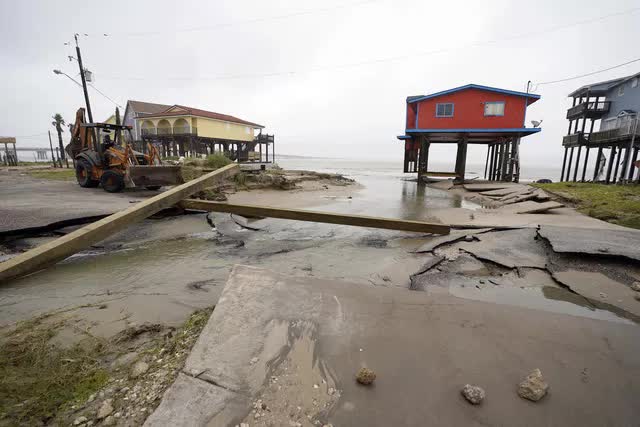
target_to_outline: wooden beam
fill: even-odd
[[[97,221],[48,243],[44,244],[19,255],[4,262],[0,263],[0,282],[20,276],[32,273],[66,258],[71,255],[96,243],[123,229],[134,222],[139,221],[164,209],[175,205],[183,199],[212,185],[221,179],[235,175],[239,170],[239,165],[232,164],[173,188],[124,210]]]
[[[187,199],[179,203],[180,208],[229,213],[251,217],[267,217],[294,220],[327,223],[395,230],[440,234],[449,234],[451,228],[447,225],[423,222],[347,214],[331,213],[306,210],[280,208],[251,205],[241,205],[191,199]]]

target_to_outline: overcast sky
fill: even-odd
[[[58,111],[69,121],[83,102],[82,91],[72,82],[51,72],[55,67],[77,78],[77,64],[66,59],[75,50],[63,43],[73,41],[73,32],[88,33],[80,39],[85,66],[95,73],[95,86],[122,106],[130,99],[169,104],[181,104],[236,116],[265,125],[267,133],[275,133],[278,153],[372,159],[402,159],[403,148],[395,136],[404,133],[405,96],[429,93],[471,83],[524,91],[528,80],[541,83],[598,70],[639,58],[640,6],[636,0],[611,0],[511,2],[506,1],[430,2],[422,0],[206,1],[17,1],[0,0],[0,80],[3,84],[0,108],[0,135],[17,136],[19,145],[48,146],[45,132],[50,128],[51,116]],[[523,139],[521,155],[522,164],[547,166],[561,163],[561,140],[567,129],[568,92],[586,83],[618,77],[640,71],[640,62],[620,68],[577,80],[536,88],[542,99],[529,108],[528,119],[544,120],[542,133]],[[116,106],[91,89],[94,119],[105,120]],[[469,162],[484,162],[483,154],[473,150]],[[443,160],[447,150],[435,151],[435,160]]]

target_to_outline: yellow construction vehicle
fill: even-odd
[[[127,132],[131,142],[131,126],[106,123],[85,123],[85,109],[81,108],[77,111],[70,142],[65,149],[74,162],[78,184],[85,188],[101,186],[107,192],[120,192],[126,187],[145,187],[151,190],[156,190],[165,185],[175,185],[183,182],[179,166],[173,166],[163,165],[157,149],[149,143],[142,147],[144,152],[135,151],[128,143],[123,142],[123,133]]]

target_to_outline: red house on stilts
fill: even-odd
[[[472,84],[427,95],[407,97],[406,126],[405,134],[397,137],[405,143],[404,173],[418,173],[419,183],[425,175],[454,176],[457,181],[464,181],[467,150],[467,144],[487,144],[487,153],[484,178],[493,181],[519,181],[519,166],[518,149],[521,138],[540,131],[540,128],[526,128],[525,123],[527,106],[540,99],[539,95]],[[457,143],[457,154],[454,172],[434,172],[428,170],[429,146],[436,143]]]

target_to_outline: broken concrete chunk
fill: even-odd
[[[551,201],[540,203],[529,200],[500,207],[498,210],[504,212],[520,214],[525,214],[540,213],[545,212],[549,210],[564,207],[564,205],[555,201]]]
[[[113,400],[111,399],[106,399],[102,404],[99,409],[97,413],[97,418],[99,419],[103,419],[110,415],[113,411],[114,409],[112,405]]]
[[[520,383],[518,389],[518,395],[523,398],[536,402],[543,398],[547,393],[549,385],[544,381],[540,369],[536,369],[528,375],[523,382]]]
[[[583,253],[600,255],[621,256],[640,261],[640,231],[626,228],[616,229],[603,229],[568,227],[546,225],[542,225],[538,231],[539,235],[548,240],[555,252]]]
[[[469,402],[474,405],[478,405],[484,400],[485,396],[485,391],[481,387],[467,384],[462,388],[461,393],[465,398]]]
[[[130,374],[131,378],[136,378],[147,372],[148,368],[149,370],[149,366],[146,362],[140,361],[133,366],[133,367]]]
[[[372,370],[364,367],[360,369],[356,375],[356,379],[358,383],[365,385],[369,385],[373,383],[376,378],[376,373]]]
[[[451,243],[461,240],[466,238],[466,236],[484,233],[492,230],[492,228],[479,228],[481,229],[460,230],[456,230],[447,235],[440,236],[436,236],[432,238],[413,252],[417,253],[430,252],[439,246],[444,244]]]

